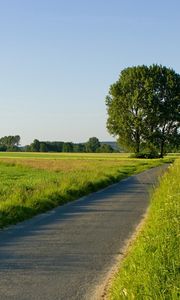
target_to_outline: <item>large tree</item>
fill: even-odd
[[[143,65],[141,66],[127,68],[122,71],[117,82],[110,86],[109,94],[106,98],[108,113],[107,127],[110,133],[117,137],[120,144],[129,150],[138,153],[144,148],[155,149],[159,152],[160,156],[163,156],[165,151],[165,145],[172,144],[179,140],[180,114],[180,75],[171,69],[169,69],[160,65],[153,65],[149,67]]]

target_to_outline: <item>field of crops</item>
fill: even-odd
[[[16,223],[19,221],[32,217],[32,216],[82,196],[99,189],[128,176],[142,171],[148,168],[162,164],[165,160],[156,159],[156,160],[143,160],[128,158],[128,155],[116,154],[62,154],[21,153],[0,153],[0,227]]]

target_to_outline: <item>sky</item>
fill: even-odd
[[[30,144],[35,138],[46,141],[61,141],[84,142],[94,135],[102,141],[115,140],[108,133],[106,127],[107,115],[105,101],[110,85],[118,79],[120,73],[124,68],[142,64],[149,65],[154,63],[161,64],[174,69],[178,73],[180,73],[180,61],[179,57],[180,41],[179,35],[180,29],[180,0],[175,0],[0,0],[0,137],[7,135],[21,135],[21,145]]]

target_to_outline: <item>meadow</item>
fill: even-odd
[[[0,153],[0,228],[29,218],[39,213],[43,212],[87,194],[102,188],[110,184],[118,181],[128,176],[159,165],[169,160],[168,158],[164,159],[152,159],[152,160],[128,158],[128,155],[118,154],[74,154],[62,153],[58,154],[54,153]]]
[[[128,250],[126,256],[122,262],[109,290],[108,299],[110,300],[129,299],[147,300],[151,299],[164,300],[175,300],[180,298],[180,290],[179,286],[180,280],[179,264],[180,260],[180,251],[179,247],[180,243],[180,185],[180,159],[177,159],[174,164],[170,167],[168,172],[166,172],[161,181],[159,187],[155,190],[151,200],[151,204],[146,218],[137,238]]]

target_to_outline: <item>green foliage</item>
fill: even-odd
[[[102,143],[100,143],[99,139],[95,137],[93,137],[88,140],[88,141],[85,145],[86,152],[97,153],[110,153],[114,152],[113,148],[108,144]]]
[[[41,141],[39,151],[42,152],[48,152],[48,149],[46,143],[42,142]]]
[[[131,157],[136,158],[141,158],[150,159],[159,158],[159,154],[156,152],[148,151],[144,150],[144,151],[139,152],[132,155]]]
[[[152,161],[133,159],[129,159],[118,154],[105,155],[97,154],[83,154],[74,156],[69,154],[63,155],[57,160],[58,155],[34,153],[19,153],[15,156],[19,156],[21,159],[12,160],[12,158],[7,162],[7,154],[4,154],[6,162],[0,162],[0,227],[1,227],[21,221],[36,214],[77,198],[99,189],[128,176],[133,174],[163,163],[163,160],[150,160]],[[30,158],[30,162],[34,162],[33,166],[37,168],[28,167],[28,159],[26,159],[27,166],[23,165],[26,156]],[[49,162],[48,157],[57,159],[50,161],[51,169],[48,164],[46,169],[42,169],[42,166]],[[40,159],[41,167],[36,159],[32,160],[33,156],[47,159]],[[55,166],[59,161],[60,169]]]
[[[18,135],[14,136],[5,136],[1,138],[0,139],[0,151],[20,151],[19,145],[20,143],[20,136]]]
[[[62,153],[63,152],[73,152],[73,143],[69,142],[65,142],[67,143],[63,143]]]
[[[113,153],[114,151],[112,147],[110,145],[106,144],[101,144],[101,146],[95,150],[97,151],[95,152],[104,153]]]
[[[3,145],[0,145],[0,152],[8,151],[7,150],[7,146]]]
[[[87,152],[91,153],[100,152],[109,153],[114,152],[113,148],[109,145],[104,143],[101,145],[98,139],[99,138],[94,137],[89,139],[87,143],[77,143],[77,144],[70,142],[52,142],[40,141],[36,139],[34,140],[32,144],[28,145],[23,148],[23,151],[28,152],[57,152],[74,153],[72,152],[79,153]]]
[[[145,158],[149,159],[156,158],[160,158],[160,156],[155,146],[151,144],[147,144],[149,145],[145,145],[143,146],[143,150],[142,150],[139,152],[132,155],[131,156],[131,157],[140,158]]]
[[[143,66],[132,67],[123,70],[117,82],[110,86],[109,94],[106,98],[106,102],[108,113],[107,127],[110,133],[117,137],[118,140],[122,146],[129,150],[137,153],[143,150],[142,146],[146,143],[146,148],[149,143],[154,145],[162,158],[166,150],[167,145],[179,144],[180,110],[180,75],[175,73],[173,70],[162,66],[154,65],[148,67],[143,65]]]
[[[113,300],[126,299],[133,299],[144,300],[155,299],[168,300],[172,299],[174,300],[179,299],[180,293],[179,285],[180,279],[179,267],[180,255],[179,247],[180,243],[179,229],[180,215],[179,194],[180,196],[180,161],[178,158],[175,163],[164,176],[159,186],[155,191],[153,195],[148,215],[145,224],[138,237],[130,249],[116,276],[110,289],[109,299]]]
[[[80,153],[86,152],[85,145],[86,144],[80,143],[76,144],[73,144],[73,152]]]
[[[63,148],[63,142],[59,141],[51,142],[45,141],[47,142],[40,142],[43,143],[46,145],[47,151],[48,152],[62,152]],[[43,150],[42,152],[44,152]]]
[[[39,152],[40,150],[40,141],[37,139],[36,138],[30,146],[31,151],[34,152]]]
[[[98,139],[99,138],[93,137],[91,137],[86,144],[86,152],[96,152],[99,147],[100,149],[100,143]]]

